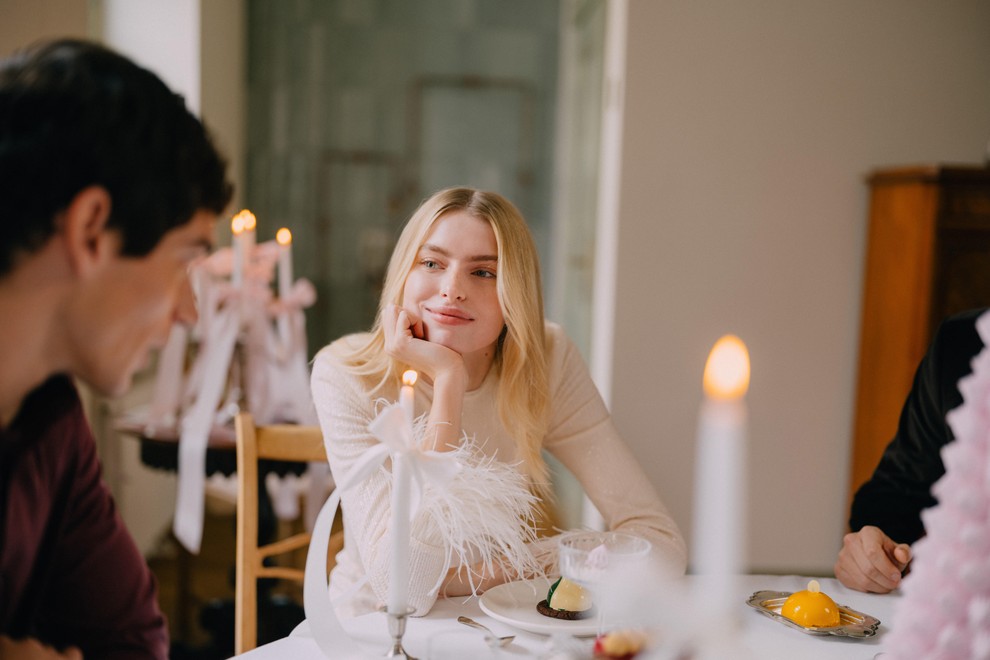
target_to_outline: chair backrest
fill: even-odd
[[[277,578],[293,580],[302,583],[304,575],[303,569],[281,566],[264,566],[266,558],[307,547],[310,540],[310,533],[304,532],[263,545],[258,542],[259,518],[259,489],[265,486],[259,479],[259,459],[307,462],[326,462],[326,455],[320,427],[284,424],[256,426],[251,413],[239,413],[236,419],[238,489],[236,535],[235,632],[235,653],[242,653],[257,647],[257,581],[261,578]],[[342,534],[337,534],[331,541],[329,562],[342,544]]]

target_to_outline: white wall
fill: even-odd
[[[166,3],[159,0],[103,0],[103,40],[106,44],[156,73],[171,88],[184,96],[188,107],[195,113],[200,112],[200,0],[172,0]]]
[[[990,3],[980,0],[757,0],[737,1],[631,0],[629,16],[612,401],[616,424],[651,471],[651,476],[686,533],[690,532],[693,444],[704,360],[714,341],[728,331],[742,336],[751,350],[750,563],[755,570],[829,572],[844,529],[867,207],[866,174],[876,166],[925,162],[981,163],[990,130]]]

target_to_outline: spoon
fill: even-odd
[[[457,621],[461,623],[481,630],[486,633],[486,639],[495,646],[500,647],[506,647],[515,639],[514,635],[509,636],[497,637],[490,629],[468,617],[464,616],[459,616]]]

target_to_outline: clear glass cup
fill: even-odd
[[[651,548],[651,542],[636,536],[620,532],[580,531],[562,534],[558,540],[559,555],[558,563],[561,576],[578,584],[590,591],[598,619],[598,635],[603,634],[608,628],[622,623],[622,597],[629,592],[644,573]]]

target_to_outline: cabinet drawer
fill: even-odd
[[[990,230],[990,188],[986,185],[979,186],[963,185],[951,185],[943,188],[940,209],[940,224],[947,229],[981,229]]]

